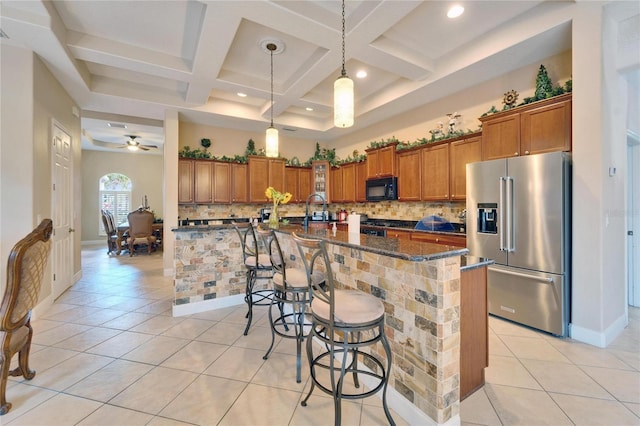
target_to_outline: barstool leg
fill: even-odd
[[[269,307],[268,315],[271,332],[272,337],[270,346],[267,351],[263,357],[264,360],[267,360],[274,346],[275,338],[275,325],[273,321],[272,309],[277,297],[276,298],[276,294],[274,291],[274,295],[271,301],[271,303]]]
[[[296,299],[292,305],[293,309],[294,319],[294,330],[296,338],[296,382],[301,384],[301,353],[302,343],[304,339],[304,322],[305,306],[304,302],[300,304],[299,296],[295,295]]]
[[[256,271],[250,270],[247,272],[247,276],[246,293],[245,300],[248,305],[248,311],[246,315],[247,320],[247,324],[244,333],[245,337],[247,335],[252,321],[253,295],[253,288],[255,284],[256,280]]]
[[[313,363],[313,350],[312,346],[313,342],[313,338],[315,334],[315,325],[312,325],[308,337],[307,335],[306,349],[308,361],[310,367],[311,385],[309,392],[305,398],[301,403],[302,407],[307,407],[307,402],[313,392],[315,385],[315,378],[316,376],[315,371],[315,367]]]
[[[386,354],[387,360],[387,368],[385,372],[382,400],[383,404],[383,408],[386,416],[391,426],[395,426],[395,423],[392,417],[388,407],[387,400],[387,391],[390,372],[391,371],[392,357],[391,349],[386,335],[384,331],[384,325],[381,325],[380,328],[381,338],[381,342]]]

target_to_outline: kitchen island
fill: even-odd
[[[467,254],[467,249],[463,248],[406,240],[311,228],[306,233],[300,225],[287,225],[276,230],[288,262],[302,268],[297,247],[290,236],[293,231],[307,237],[326,240],[336,283],[340,287],[358,289],[377,296],[384,302],[386,313],[386,330],[393,352],[393,365],[390,380],[389,405],[411,423],[444,423],[458,420],[460,404],[461,297],[460,284],[462,257]],[[239,238],[229,224],[173,228],[176,235],[175,276],[176,295],[174,314],[180,315],[244,303],[244,277]],[[472,269],[486,266],[481,259],[465,258],[465,268]],[[376,347],[377,354],[382,357],[384,352]]]

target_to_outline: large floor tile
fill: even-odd
[[[156,335],[161,334],[167,330],[185,320],[183,319],[185,318],[157,315],[138,325],[131,328],[130,331],[135,332],[143,333],[152,334]],[[139,310],[135,312],[140,312]]]
[[[216,425],[230,408],[247,385],[247,383],[217,377],[202,375],[186,388],[180,395],[161,411],[161,416],[192,424],[205,425]]]
[[[244,337],[243,335],[244,325],[240,324],[232,324],[219,322],[215,324],[197,337],[196,340],[229,345],[233,345],[238,340]]]
[[[233,379],[250,382],[256,373],[261,367],[265,361],[262,358],[265,352],[257,350],[234,347],[232,346],[226,351],[208,368],[204,372],[204,374]]]
[[[8,424],[13,420],[31,411],[36,407],[45,401],[59,394],[57,391],[42,388],[30,385],[28,381],[24,383],[10,383],[7,388],[6,395],[6,400],[13,405],[9,412],[3,415],[0,419],[0,424]]]
[[[60,393],[42,403],[16,419],[6,423],[8,425],[15,426],[26,425],[24,426],[47,425],[64,426],[68,425],[71,426],[76,424],[98,409],[102,404],[99,402]]]
[[[33,385],[53,390],[62,391],[97,371],[114,360],[112,358],[96,355],[84,353],[79,354],[37,374],[30,382]]]
[[[252,384],[249,384],[243,391],[236,402],[224,416],[219,423],[220,426],[255,425],[288,425],[295,410],[300,397],[300,393],[293,391]]]
[[[87,350],[87,352],[112,357],[120,357],[153,338],[153,336],[151,335],[140,333],[135,333],[126,331],[121,333],[106,341]]]
[[[631,369],[628,365],[614,355],[608,350],[581,343],[570,339],[553,339],[548,342],[553,346],[573,363],[579,365],[601,367],[621,369]]]
[[[576,425],[593,425],[638,426],[640,423],[640,419],[635,415],[626,407],[618,401],[605,400],[589,398],[571,395],[558,394],[550,393],[551,396],[560,407]]]
[[[317,426],[333,424],[335,411],[333,399],[329,397],[324,397],[317,395],[312,395],[308,401],[306,406],[301,406],[300,402],[296,406],[295,411],[290,423],[291,426]],[[362,404],[356,401],[343,401],[341,407],[341,415],[342,425],[348,426],[360,426],[362,417]]]
[[[191,318],[187,318],[164,332],[163,335],[190,339],[194,339],[214,325],[216,322],[208,320]]]
[[[82,333],[90,329],[90,327],[85,325],[69,323],[59,323],[58,327],[51,328],[43,332],[34,333],[32,340],[32,343],[41,345],[50,346],[74,336]]]
[[[505,335],[500,338],[513,354],[519,358],[540,360],[558,362],[570,363],[569,359],[550,344],[547,340],[534,337],[526,337]]]
[[[153,336],[151,339],[143,343],[139,346],[122,356],[122,358],[133,361],[146,363],[155,365],[159,365],[184,347],[189,344],[189,340],[163,336]]]
[[[55,344],[56,347],[79,351],[84,351],[101,343],[121,333],[123,331],[114,329],[98,327],[94,327],[89,329],[86,331]]]
[[[162,367],[177,369],[197,373],[201,373],[205,370],[229,348],[228,346],[204,342],[192,341],[162,363]]]
[[[263,364],[254,377],[252,383],[262,384],[268,386],[298,391],[302,391],[306,382],[309,377],[309,370],[308,363],[306,356],[301,358],[302,365],[301,368],[301,383],[296,383],[296,356],[279,353],[272,353],[269,357]]]
[[[524,359],[521,362],[543,388],[548,392],[561,393],[603,399],[613,399],[610,393],[576,366],[562,363]]]
[[[640,403],[640,372],[591,367],[581,367],[585,372],[609,392],[617,399],[622,402]]]
[[[487,396],[484,389],[481,389],[468,396],[465,400],[461,402],[460,409],[460,417],[462,422],[467,422],[467,423],[491,426],[501,426],[502,424],[499,418]]]
[[[509,386],[495,385],[491,384],[486,386],[485,390],[502,423],[506,425],[547,425],[551,426],[572,425],[571,421],[546,392]]]
[[[112,399],[109,403],[115,405],[151,414],[157,414],[189,385],[196,379],[197,374],[160,367],[156,367],[125,390]]]
[[[141,377],[148,373],[154,366],[123,360],[114,360],[114,361],[77,383],[65,390],[65,393],[103,402],[107,402]]]
[[[143,426],[148,424],[152,420],[153,415],[148,414],[111,405],[104,405],[76,425],[79,426],[111,426],[115,425],[138,426]]]
[[[485,377],[486,383],[519,387],[524,388],[540,390],[542,389],[538,383],[517,358],[513,357],[495,356],[490,356],[489,365],[485,370]]]

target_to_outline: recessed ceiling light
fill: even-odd
[[[127,128],[126,124],[119,123],[115,123],[109,122],[107,123],[108,127],[115,128],[125,129]]]
[[[308,111],[313,111],[313,108],[311,107],[306,107],[305,109]]]
[[[247,94],[245,93],[239,92],[236,94],[240,97],[247,97]]]
[[[364,70],[360,70],[356,73],[356,77],[359,78],[365,78],[367,76],[367,72]]]
[[[447,13],[447,16],[452,19],[456,18],[463,14],[464,10],[464,7],[460,5],[457,4],[450,7]]]

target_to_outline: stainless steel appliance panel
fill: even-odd
[[[569,225],[565,215],[566,204],[564,199],[567,195],[565,174],[566,154],[558,152],[524,157],[510,158],[507,162],[507,170],[505,202],[509,203],[507,210],[513,212],[507,219],[507,233],[509,237],[507,243],[507,264],[511,266],[559,274],[565,273],[563,252],[567,244],[566,240],[568,233],[565,227]]]
[[[551,274],[497,265],[491,265],[488,269],[488,295],[489,313],[557,335],[567,336],[569,306],[568,289],[568,281],[566,275]]]
[[[467,243],[471,254],[475,256],[491,258],[497,263],[507,264],[507,253],[500,250],[501,244],[501,239],[504,239],[503,230],[501,224],[505,219],[500,193],[501,183],[501,177],[506,176],[506,159],[495,160],[468,164],[466,169],[467,201],[466,207],[467,213]],[[492,213],[484,210],[486,205],[496,205],[492,219],[496,225],[497,233],[481,232],[479,222],[483,221],[481,216],[485,211],[485,218]]]

